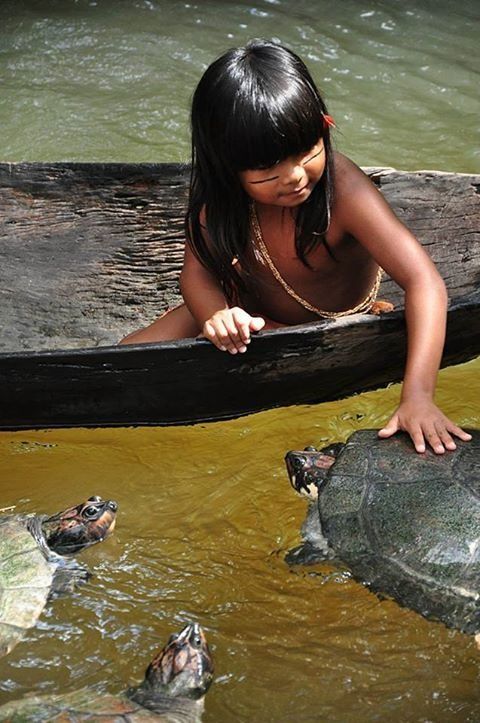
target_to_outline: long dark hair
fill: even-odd
[[[249,197],[240,184],[238,172],[249,169],[268,168],[287,157],[308,151],[323,137],[326,160],[325,171],[308,199],[300,206],[296,221],[296,253],[308,267],[307,254],[325,239],[333,196],[333,163],[329,129],[323,117],[327,109],[305,64],[295,53],[279,44],[262,40],[252,40],[244,47],[230,49],[207,68],[194,93],[191,114],[192,140],[192,166],[189,201],[186,219],[187,238],[196,256],[218,279],[230,301],[245,286],[231,261],[237,257],[244,272],[248,270],[246,256],[249,243]],[[206,209],[206,228],[210,243],[205,241],[200,218],[202,209]]]

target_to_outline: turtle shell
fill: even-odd
[[[77,583],[88,579],[88,570],[70,556],[75,553],[104,539],[114,527],[117,504],[114,500],[104,500],[95,496],[80,504],[50,517],[43,515],[9,515],[0,517],[0,655],[8,653],[21,638],[25,631],[35,624],[51,592],[71,592]]]
[[[153,711],[130,699],[126,693],[115,694],[99,693],[89,687],[71,693],[47,696],[33,695],[0,706],[0,721],[11,723],[32,721],[36,723],[56,721],[63,723],[70,721],[76,723],[81,720],[96,721],[116,723],[120,721],[149,721],[159,723],[178,723],[182,720],[186,723],[200,723],[204,707],[203,700],[192,700],[185,698],[172,698],[166,701],[162,707],[162,711]]]
[[[91,689],[85,688],[80,690],[62,695],[42,696],[32,696],[5,704],[0,707],[0,721],[29,721],[33,720],[37,722],[46,721],[76,721],[81,720],[98,721],[143,720],[156,721],[169,719],[154,714],[149,710],[130,700],[124,693],[117,696],[97,693]]]
[[[25,525],[27,516],[12,515],[0,518],[0,655],[8,653],[21,638],[26,630],[34,625],[46,603],[51,587],[56,566],[45,559],[37,543]]]
[[[438,455],[430,451],[423,454],[417,453],[407,435],[401,434],[386,440],[380,440],[373,429],[355,432],[347,442],[330,470],[320,491],[318,504],[323,532],[339,558],[349,566],[354,576],[376,591],[380,591],[429,618],[441,620],[446,624],[468,633],[478,633],[480,629],[480,430],[469,430],[473,437],[470,442],[458,442],[456,451]]]

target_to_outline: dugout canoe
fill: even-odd
[[[189,168],[173,164],[0,163],[0,429],[12,429],[69,426],[167,425],[224,419],[274,407],[333,400],[401,380],[406,350],[402,292],[390,279],[384,279],[379,297],[393,300],[397,310],[383,317],[360,315],[261,333],[255,337],[246,354],[231,356],[215,349],[208,341],[195,339],[167,343],[117,347],[116,342],[128,332],[148,322],[179,300],[178,279],[183,253],[183,219]],[[480,176],[427,171],[411,173],[382,168],[365,169],[399,216],[425,245],[445,278],[450,296],[447,339],[442,365],[446,367],[480,355]]]

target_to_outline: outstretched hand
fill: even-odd
[[[216,347],[222,351],[227,351],[232,354],[247,352],[247,346],[250,342],[252,332],[261,330],[265,325],[265,320],[261,317],[253,317],[239,307],[232,307],[234,308],[223,309],[217,312],[209,319],[204,324],[202,331],[203,336],[212,342]]]
[[[418,453],[425,452],[427,442],[436,454],[442,454],[447,450],[455,450],[456,446],[453,436],[465,441],[471,440],[471,435],[464,431],[445,416],[437,406],[429,399],[421,401],[416,400],[403,401],[385,426],[377,433],[380,438],[389,438],[398,431],[403,430],[409,434]]]

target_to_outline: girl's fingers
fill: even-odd
[[[378,436],[383,438],[387,438],[391,436],[396,433],[400,429],[398,421],[398,416],[395,414],[382,429],[379,429]]]
[[[439,436],[444,446],[447,450],[452,451],[456,449],[456,445],[448,429],[443,425],[441,428],[437,427]]]
[[[453,451],[457,448],[453,435],[466,442],[472,439],[471,435],[463,430],[448,419],[432,404],[422,408],[415,407],[403,408],[407,405],[401,405],[385,426],[377,432],[380,438],[388,438],[400,430],[406,431],[410,436],[417,452],[424,453],[428,444],[436,454],[444,454],[446,450]]]
[[[233,308],[214,315],[212,318],[205,322],[203,329],[203,335],[219,349],[233,354],[247,352],[247,346],[251,340],[251,331],[257,331],[265,326],[265,320],[260,317],[252,317],[241,308]]]
[[[463,441],[470,441],[472,437],[468,432],[466,432],[452,422],[447,418],[439,431],[439,434],[445,446],[448,450],[455,450],[457,446],[453,437],[454,435]]]
[[[229,353],[234,354],[238,352],[242,353],[246,351],[246,347],[241,337],[233,316],[230,315],[216,321],[217,334],[222,344]]]
[[[471,439],[471,435],[465,432],[446,417],[443,417],[439,420],[437,420],[435,434],[431,440],[429,436],[429,442],[436,453],[441,453],[446,450],[452,451],[458,448],[452,435],[456,436],[464,441],[468,441]],[[438,438],[441,445],[437,448],[436,438]]]
[[[241,340],[244,345],[249,344],[251,340],[251,331],[258,331],[265,325],[265,321],[260,317],[252,317],[241,309],[234,309],[232,315],[234,321],[236,325]]]
[[[265,325],[265,321],[266,320],[261,317],[251,317],[250,323],[249,325],[251,330],[254,331],[260,331]]]
[[[237,353],[236,345],[231,338],[228,330],[224,322],[216,318],[215,322],[207,321],[204,326],[205,335],[216,347],[222,351],[227,351],[231,353]]]
[[[242,352],[242,353],[246,351],[246,346],[240,331],[239,326],[235,319],[233,316],[226,320],[225,321],[225,327],[229,336],[230,341],[230,345],[227,345],[228,350],[232,353]]]
[[[222,336],[218,332],[215,326],[209,321],[204,323],[203,331],[203,335],[221,351],[227,351],[224,339],[228,335],[224,334],[222,339]]]
[[[413,429],[407,430],[411,438],[415,448],[418,453],[424,453],[426,448],[425,443],[424,436],[421,428],[418,424]]]
[[[227,336],[224,341],[224,344],[228,352],[232,354],[237,354],[238,352],[242,352],[246,351],[246,347],[241,339],[237,330],[230,330],[227,326]]]
[[[472,439],[472,435],[466,432],[450,421],[447,428],[450,433],[453,434],[460,439],[464,441],[469,441]]]
[[[240,342],[242,347],[250,343],[250,327],[248,321],[236,321],[236,324]],[[238,350],[241,351],[241,349]]]
[[[430,424],[431,425],[426,426],[424,432],[425,437],[431,447],[436,454],[442,454],[446,451],[444,447],[437,431],[434,425]]]

